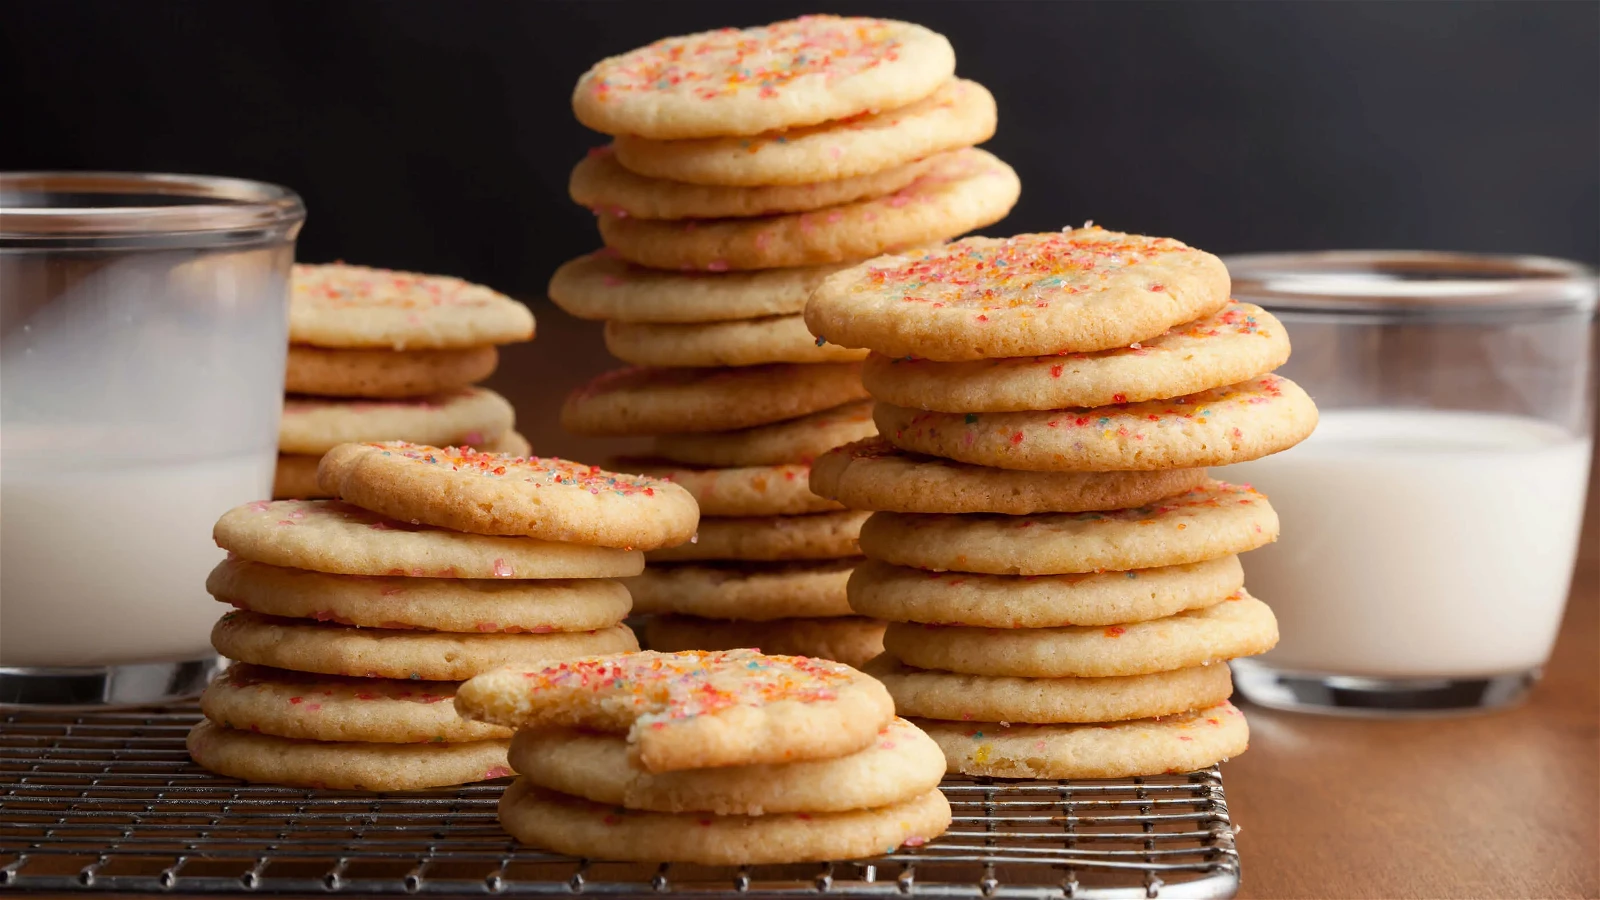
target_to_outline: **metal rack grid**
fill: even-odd
[[[0,711],[0,892],[81,890],[207,894],[637,895],[657,892],[683,897],[834,895],[848,897],[1230,897],[1238,889],[1239,865],[1219,772],[1214,768],[1191,774],[1114,781],[1026,782],[950,778],[943,786],[956,814],[952,830],[933,842],[873,860],[786,866],[716,867],[607,863],[546,854],[516,845],[496,824],[495,807],[503,782],[408,794],[328,792],[249,784],[209,774],[189,762],[182,739],[199,712],[189,706],[142,711],[55,713]]]

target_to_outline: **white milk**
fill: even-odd
[[[1337,410],[1324,413],[1315,434],[1298,448],[1262,460],[1213,471],[1217,478],[1252,483],[1266,493],[1283,521],[1280,542],[1243,556],[1248,589],[1273,607],[1282,632],[1279,645],[1259,660],[1280,669],[1332,674],[1401,677],[1477,676],[1526,670],[1543,664],[1551,651],[1570,586],[1585,499],[1591,443],[1538,420],[1490,414],[1401,410]]]
[[[94,468],[7,459],[0,486],[4,539],[0,544],[0,666],[93,666],[200,658],[211,652],[207,635],[223,609],[204,593],[206,575],[224,555],[210,538],[217,517],[234,506],[271,495],[274,455],[259,453],[176,464]]]

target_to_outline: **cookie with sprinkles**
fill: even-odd
[[[894,698],[896,709],[907,717],[962,722],[997,722],[1047,724],[1072,723],[1105,723],[1178,714],[1222,703],[1232,694],[1231,674],[1227,665],[1198,666],[1151,674],[1090,678],[1029,678],[960,674],[905,666],[887,653],[867,665],[863,670],[882,682]]]
[[[464,720],[454,711],[453,700],[458,683],[347,677],[302,673],[245,664],[233,665],[207,687],[199,703],[206,718],[225,727],[288,738],[325,741],[361,741],[383,743],[455,743],[484,740],[510,740],[511,729]]]
[[[330,348],[411,349],[458,349],[531,340],[534,333],[534,319],[527,307],[491,289],[453,277],[420,274],[336,263],[319,265],[296,264],[293,271],[289,329],[290,343]]]
[[[608,352],[632,365],[690,367],[745,366],[775,363],[815,363],[863,360],[868,352],[819,342],[808,332],[801,315],[788,315],[710,323],[671,324],[606,322],[604,336]]]
[[[644,568],[641,551],[514,537],[469,534],[391,519],[350,504],[331,500],[252,501],[227,512],[215,525],[212,536],[218,545],[243,560],[336,574],[424,578],[533,579],[609,578],[636,575]]]
[[[719,273],[661,271],[628,263],[612,250],[601,250],[564,263],[553,275],[547,289],[551,299],[560,309],[580,319],[638,323],[704,323],[801,314],[813,289],[829,275],[854,265],[855,261],[820,266]]]
[[[646,558],[651,562],[718,560],[778,561],[835,559],[860,555],[858,536],[868,513],[849,510],[794,516],[748,517],[709,517],[702,519],[696,539],[689,543],[647,551]]]
[[[969,674],[1042,678],[1138,675],[1210,664],[1269,651],[1279,639],[1275,618],[1267,605],[1241,590],[1222,602],[1198,609],[1144,622],[1102,626],[1072,626],[1048,628],[1003,629],[899,623],[891,623],[884,635],[885,650],[908,666]]]
[[[322,454],[281,454],[277,457],[272,499],[319,499],[331,496],[317,485],[317,469]],[[505,453],[517,456],[527,456],[532,447],[525,437],[514,431],[510,431],[474,446],[478,449],[492,453]]]
[[[926,412],[879,402],[873,415],[881,434],[899,448],[982,466],[1031,471],[1091,471],[1152,470],[1225,465],[1252,460],[1291,448],[1310,435],[1318,420],[1317,409],[1305,391],[1288,379],[1269,374],[1239,383],[1176,398],[1090,408],[990,413]]]
[[[652,649],[667,651],[696,649],[711,650],[754,648],[767,653],[818,658],[860,667],[884,652],[885,623],[856,616],[776,619],[761,621],[735,621],[674,615],[657,615],[650,618],[645,626],[646,642]]]
[[[186,745],[193,762],[214,773],[251,782],[270,783],[323,790],[399,791],[418,790],[497,779],[512,774],[506,762],[510,741],[502,739],[454,743],[390,743],[299,740],[223,727],[203,720],[188,734]]]
[[[579,79],[571,101],[578,120],[596,131],[668,140],[756,134],[854,116],[867,111],[903,107],[930,95],[954,75],[955,53],[945,37],[915,24],[883,19],[813,15],[745,29],[729,28],[664,39],[597,63]]]
[[[1207,708],[1166,716],[1108,724],[1066,725],[1005,724],[996,722],[948,722],[921,718],[916,722],[939,746],[947,759],[950,773],[1003,778],[1048,779],[1122,778],[1197,771],[1246,751],[1250,734],[1243,714],[1227,700]]]
[[[288,354],[285,389],[287,393],[348,398],[388,399],[427,396],[465,388],[486,378],[494,372],[498,363],[498,350],[492,346],[437,350],[331,349],[291,344]]]
[[[703,185],[736,186],[759,190],[765,186],[807,186],[818,183],[853,183],[856,179],[878,177],[939,154],[982,143],[994,135],[997,115],[994,98],[982,85],[963,79],[951,79],[926,98],[902,107],[886,108],[812,126],[747,136],[665,141],[620,134],[614,144],[616,159],[627,169],[652,178]]]
[[[588,859],[684,863],[720,866],[809,862],[870,857],[892,852],[900,846],[919,846],[944,832],[952,821],[949,803],[937,788],[907,800],[878,808],[826,813],[774,813],[757,816],[651,812],[621,808],[535,787],[528,779],[520,779],[505,791],[499,806],[500,825],[520,841],[537,848]]]
[[[893,704],[881,683],[839,663],[806,658],[766,655],[748,649],[722,652],[640,653],[593,657],[530,670],[505,669],[470,679],[457,693],[457,710],[467,718],[517,728],[571,727],[627,736],[629,759],[647,773],[835,758],[868,747],[894,716]]]
[[[1283,327],[1271,314],[1251,304],[1234,302],[1215,314],[1172,329],[1157,337],[1125,348],[1095,352],[961,362],[896,359],[874,354],[863,367],[863,382],[874,398],[884,403],[923,410],[972,413],[1093,407],[1183,396],[1242,382],[1270,372],[1287,361],[1291,347]]]
[[[712,184],[692,184],[637,174],[620,164],[611,146],[593,149],[574,169],[568,182],[571,199],[601,215],[668,220],[754,217],[808,211],[890,194],[909,185],[933,164],[930,158],[915,158],[898,165],[845,178],[802,184],[768,184],[752,186],[724,186]],[[665,142],[671,146],[685,142]]]
[[[211,636],[213,647],[228,659],[275,668],[331,675],[435,681],[459,681],[506,666],[537,666],[580,657],[637,650],[638,644],[632,632],[623,624],[587,632],[555,632],[540,634],[483,633],[473,634],[363,628],[299,619],[284,619],[247,612],[230,612],[215,625]]]
[[[890,621],[1003,629],[1035,629],[1078,625],[1089,626],[1121,625],[1152,620],[1221,603],[1243,587],[1244,573],[1236,554],[1202,562],[1138,570],[1034,576],[990,575],[960,572],[935,572],[865,559],[851,574],[846,590],[850,606],[858,614]]]
[[[1152,339],[1172,328],[1215,313],[1228,304],[1230,280],[1221,259],[1175,240],[1112,232],[1096,226],[1002,238],[967,238],[930,252],[873,260],[829,277],[812,295],[805,314],[812,333],[848,347],[864,347],[892,358],[910,357],[947,362],[1108,350]]]
[[[652,564],[643,573],[626,581],[636,612],[643,614],[667,613],[729,620],[764,621],[775,619],[849,616],[853,614],[846,596],[846,585],[857,558],[831,560],[775,563],[734,563],[709,561],[700,563]],[[770,652],[783,653],[787,651],[769,647]]]
[[[632,607],[628,590],[619,581],[599,578],[539,580],[432,579],[401,576],[337,575],[230,558],[218,564],[207,578],[206,591],[219,601],[244,610],[277,617],[316,620],[369,628],[471,633],[521,633],[582,632],[610,627],[624,621]]]
[[[1203,467],[1113,472],[1022,472],[969,464],[903,451],[879,436],[839,446],[813,460],[811,490],[853,509],[913,513],[990,513],[1017,514],[1105,510],[1139,506],[1201,486],[1209,479]]]
[[[513,768],[532,784],[568,795],[629,809],[663,812],[705,812],[721,815],[765,815],[795,812],[820,813],[884,807],[917,797],[937,788],[945,772],[945,759],[937,744],[904,719],[894,719],[865,749],[833,759],[762,765],[676,771],[656,774],[642,772],[629,761],[626,740],[620,736],[561,729],[524,730],[513,741],[509,757]]]
[[[583,436],[618,436],[729,431],[773,424],[866,398],[859,379],[860,363],[826,363],[822,364],[777,364],[731,368],[627,368],[605,373],[568,395],[561,412],[561,426],[567,430]]]
[[[476,446],[497,440],[512,430],[515,414],[511,404],[497,393],[481,387],[470,387],[424,398],[396,400],[337,400],[324,398],[290,397],[285,402],[279,428],[279,451],[286,454],[322,454],[342,443],[399,439],[440,446],[456,444]]]
[[[704,517],[798,515],[844,509],[840,504],[813,494],[808,488],[809,468],[804,463],[720,468],[691,468],[653,460],[624,460],[616,461],[614,467],[668,480],[684,488],[694,497]]]
[[[749,219],[663,221],[601,216],[598,220],[603,241],[624,259],[652,268],[717,272],[820,265],[879,256],[951,238],[1004,219],[1020,195],[1020,180],[1009,166],[985,151],[971,148],[939,156],[914,182],[889,195],[813,211]]]
[[[774,465],[809,462],[833,447],[877,433],[870,402],[853,402],[804,416],[753,428],[722,432],[666,434],[655,437],[651,445],[656,456],[684,464],[724,467]]]
[[[1279,522],[1266,497],[1248,486],[1212,482],[1206,486],[1141,507],[1098,512],[1037,514],[1017,516],[874,513],[862,527],[859,540],[864,555],[884,562],[929,570],[1005,575],[1040,575],[1132,570],[1194,563],[1255,549],[1277,539]]]
[[[552,541],[645,550],[681,543],[694,535],[699,510],[689,492],[672,483],[645,476],[611,472],[592,466],[552,457],[517,457],[453,447],[444,448],[397,442],[344,444],[329,451],[319,465],[319,485],[345,501],[397,519],[482,535],[518,535]]]

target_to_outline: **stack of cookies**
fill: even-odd
[[[484,450],[526,455],[529,443],[514,431],[514,409],[501,395],[473,385],[492,374],[498,363],[498,345],[532,339],[535,320],[526,307],[490,289],[454,278],[339,264],[294,266],[291,298],[285,405],[280,425],[279,456],[273,491],[275,499],[327,497],[317,484],[317,463],[323,453],[343,442],[402,440],[438,446],[461,444]]]
[[[460,689],[455,706],[465,718],[493,727],[518,729],[510,751],[511,765],[522,777],[505,792],[498,811],[505,830],[532,846],[587,859],[735,865],[820,861],[874,856],[923,843],[949,828],[952,811],[938,787],[946,765],[938,746],[912,724],[894,717],[894,705],[881,683],[853,669],[833,662],[736,650],[724,652],[638,653],[583,659],[529,671],[507,670],[473,678]]]
[[[832,277],[811,297],[807,325],[830,341],[873,350],[863,372],[882,437],[844,446],[816,460],[812,490],[849,507],[875,511],[860,533],[865,561],[849,579],[849,601],[856,612],[889,620],[885,655],[866,668],[886,682],[901,713],[916,717],[945,750],[951,771],[977,775],[1052,778],[1113,777],[1197,769],[1244,750],[1249,731],[1232,705],[1228,659],[1266,651],[1278,638],[1272,611],[1245,592],[1237,554],[1275,540],[1279,524],[1265,497],[1250,488],[1212,481],[1203,467],[1241,462],[1289,448],[1312,432],[1317,411],[1302,389],[1271,373],[1290,353],[1283,327],[1262,309],[1229,300],[1229,277],[1220,259],[1179,243],[1089,227],[1057,233],[963,240],[931,253],[881,259]]]
[[[207,769],[246,780],[342,789],[408,790],[505,776],[510,730],[460,719],[451,703],[459,681],[508,665],[533,666],[595,654],[636,650],[638,642],[622,622],[630,610],[628,592],[618,579],[642,570],[642,550],[682,542],[693,534],[697,517],[694,500],[677,485],[556,460],[393,443],[336,446],[322,460],[318,482],[335,500],[256,501],[221,517],[213,535],[230,556],[208,578],[207,590],[235,608],[212,631],[215,649],[237,663],[209,686],[200,703],[206,718],[188,737],[192,758]]]
[[[1019,181],[1009,166],[973,146],[993,135],[995,101],[981,85],[953,77],[955,56],[946,38],[915,25],[887,20],[814,16],[763,27],[674,37],[599,63],[580,79],[572,101],[579,120],[615,140],[580,162],[571,178],[572,197],[596,212],[606,249],[563,265],[549,285],[552,300],[577,317],[604,320],[607,347],[633,368],[608,373],[569,397],[562,424],[575,434],[652,437],[651,459],[618,464],[675,480],[695,493],[705,516],[698,542],[650,557],[650,570],[630,584],[639,611],[661,614],[648,625],[646,643],[661,650],[748,647],[862,663],[880,650],[883,624],[851,616],[843,591],[863,516],[809,493],[808,465],[819,451],[875,433],[859,374],[864,352],[814,340],[800,316],[811,290],[832,273],[888,251],[936,244],[1004,217],[1019,196]]]

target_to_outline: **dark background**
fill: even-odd
[[[302,192],[311,212],[299,256],[449,272],[533,298],[558,262],[598,245],[589,216],[565,198],[565,175],[586,148],[604,140],[575,123],[568,102],[575,79],[595,60],[669,34],[770,21],[811,10],[911,18],[950,36],[962,73],[989,86],[1000,103],[1000,129],[989,148],[1020,171],[1023,201],[992,233],[1052,229],[1091,218],[1110,227],[1174,236],[1211,251],[1346,247],[1413,247],[1536,252],[1600,262],[1600,3],[1443,3],[687,2],[107,2],[39,0],[0,3],[1,168],[105,168],[230,174],[282,182]]]

